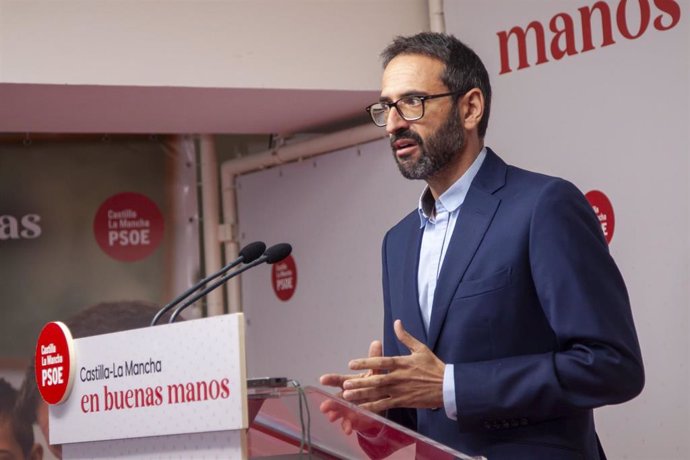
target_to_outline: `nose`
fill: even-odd
[[[409,127],[409,122],[404,119],[398,112],[395,107],[391,107],[391,109],[388,114],[386,128],[387,134],[391,135],[401,130]]]

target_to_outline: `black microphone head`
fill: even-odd
[[[243,258],[243,263],[248,263],[252,262],[257,259],[263,254],[266,249],[265,243],[260,241],[256,241],[248,244],[239,251],[239,256]]]
[[[268,264],[272,264],[280,261],[287,257],[291,253],[292,249],[291,245],[287,243],[280,243],[270,247],[265,251],[264,255]]]

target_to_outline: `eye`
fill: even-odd
[[[375,114],[383,113],[389,111],[390,107],[389,106],[382,103],[377,103],[370,106],[370,111]]]
[[[421,97],[415,96],[407,96],[402,98],[397,102],[407,107],[417,107],[422,105],[422,99],[419,98]]]

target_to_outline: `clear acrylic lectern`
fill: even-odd
[[[298,388],[249,389],[249,409],[248,452],[250,460],[264,458],[273,460],[302,459],[426,459],[433,460],[468,459],[479,460],[485,457],[473,457],[460,453],[379,416],[359,408],[328,393],[314,387]],[[342,416],[347,418],[361,430],[347,435],[341,427]],[[335,413],[340,419],[334,422],[329,421],[329,413]]]

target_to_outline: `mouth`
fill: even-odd
[[[395,154],[398,159],[404,159],[410,156],[416,152],[418,144],[415,140],[407,138],[399,139],[392,143],[392,147]]]

